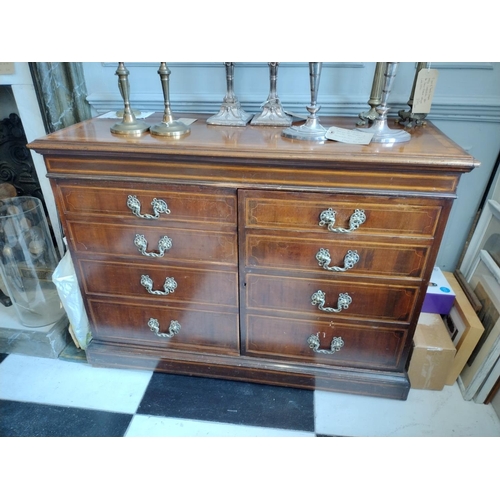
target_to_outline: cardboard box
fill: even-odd
[[[421,313],[419,319],[414,337],[414,346],[408,370],[408,375],[410,380],[411,388],[415,389],[442,390],[447,380],[448,374],[455,358],[456,351],[444,322],[439,314]]]
[[[434,267],[426,294],[421,311],[427,313],[443,314],[445,315],[449,313],[454,303],[455,298],[455,294],[452,288],[446,279],[442,271],[438,267]]]

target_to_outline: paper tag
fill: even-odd
[[[438,77],[438,70],[434,69],[428,69],[424,68],[419,71],[416,84],[413,101],[412,110],[413,114],[426,114],[430,112],[433,97]]]
[[[97,118],[104,119],[112,118],[115,119],[119,118],[119,119],[123,118],[123,110],[120,114],[116,111],[111,111],[101,115],[97,116]],[[137,119],[143,119],[155,113],[154,111],[147,111],[145,112],[137,111],[137,115],[136,113],[135,116]]]
[[[366,132],[354,130],[350,130],[337,127],[330,127],[325,135],[326,138],[332,140],[339,142],[351,144],[360,144],[364,145],[369,144],[374,134],[370,132]]]
[[[180,117],[182,118],[178,118],[178,122],[179,121],[188,126],[195,122],[196,120],[197,119],[189,118],[184,118]]]

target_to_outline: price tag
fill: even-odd
[[[364,145],[369,144],[374,134],[370,132],[365,132],[354,130],[350,130],[337,127],[330,127],[325,135],[326,138],[332,140],[339,142],[351,144],[360,144]]]
[[[416,114],[428,114],[430,111],[435,88],[436,86],[438,75],[438,71],[434,69],[430,69],[422,68],[418,75],[413,99],[412,112]]]
[[[190,118],[186,118],[180,117],[182,118],[178,118],[178,122],[179,121],[188,126],[195,122],[197,120],[195,119]]]

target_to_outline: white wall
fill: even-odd
[[[482,163],[481,167],[463,177],[458,189],[458,198],[454,206],[437,261],[438,267],[451,271],[455,269],[500,148],[500,63],[433,62],[430,66],[440,72],[429,119],[454,140]],[[171,71],[170,84],[170,95],[173,112],[178,117],[184,112],[217,112],[226,90],[225,71],[222,62],[205,63],[167,63]],[[317,103],[323,106],[319,114],[355,116],[366,109],[372,84],[375,62],[334,63],[323,63]],[[124,108],[115,74],[117,63],[88,62],[83,64],[89,101],[95,114]],[[267,62],[257,63],[235,63],[234,89],[245,111],[256,112],[269,93],[269,74]],[[158,72],[159,63],[132,63],[125,63],[129,71],[132,106],[137,109],[163,111],[163,97]],[[310,102],[308,63],[281,63],[278,72],[278,94],[286,110],[306,115],[305,106]],[[415,71],[415,62],[400,63],[389,102],[394,114],[401,109],[406,109]]]

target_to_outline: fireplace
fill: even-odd
[[[0,183],[7,183],[15,187],[17,195],[33,196],[43,200],[47,220],[52,230],[55,247],[61,257],[65,251],[60,224],[50,184],[46,176],[46,168],[41,156],[24,148],[25,144],[47,133],[43,121],[28,63],[11,63],[7,66],[3,62],[0,66],[0,112],[1,130],[0,147],[2,155],[0,159]],[[67,330],[68,322],[66,317],[45,327],[35,328],[22,326],[12,306],[8,307],[0,302],[0,352],[9,353],[19,353],[47,357],[57,357],[68,343],[69,336]]]

